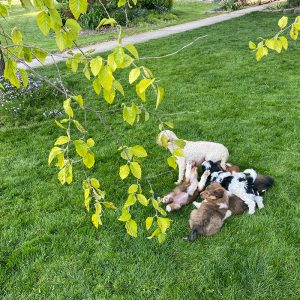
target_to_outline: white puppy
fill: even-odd
[[[185,140],[185,145],[183,149],[184,157],[175,157],[178,159],[176,161],[179,169],[179,173],[178,180],[175,184],[181,184],[185,174],[186,180],[189,180],[190,176],[191,169],[194,162],[198,165],[206,161],[210,160],[214,162],[221,161],[221,168],[226,169],[226,163],[229,156],[229,152],[227,148],[223,145],[218,143],[203,141],[197,141],[197,142]],[[174,132],[167,130],[162,130],[159,135],[157,141],[159,145],[162,145],[162,136],[165,136],[168,142],[167,147],[171,153],[178,147],[175,141],[178,139]]]

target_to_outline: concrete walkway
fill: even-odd
[[[228,20],[243,16],[250,13],[255,12],[261,11],[265,9],[269,6],[279,2],[272,2],[267,4],[247,8],[203,19],[181,24],[179,25],[171,26],[160,29],[134,35],[123,38],[123,45],[130,44],[136,44],[160,38],[165,37],[178,33],[184,32],[218,23]],[[111,50],[118,45],[117,40],[113,41],[109,41],[82,47],[81,48],[84,52],[92,49],[96,49],[94,53],[99,53]],[[65,61],[67,57],[72,57],[66,53],[57,53],[53,55],[55,62]],[[42,65],[39,61],[33,60],[29,65],[33,68],[41,67]],[[44,65],[49,65],[54,64],[53,57],[47,57]],[[74,49],[73,52],[78,54],[79,50],[78,49]]]

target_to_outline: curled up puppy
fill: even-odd
[[[177,157],[176,163],[177,163],[179,171],[178,180],[175,184],[180,184],[185,176],[186,180],[189,180],[191,170],[193,163],[201,164],[206,160],[210,160],[214,162],[220,161],[220,165],[221,165],[223,169],[226,169],[226,163],[229,156],[229,152],[227,148],[223,145],[218,143],[203,141],[185,141],[185,145],[183,148],[184,157]],[[169,151],[173,154],[175,149],[179,148],[177,141],[179,140],[174,132],[168,130],[164,130],[160,132],[156,142],[160,145],[164,145],[164,140]]]
[[[162,202],[166,204],[167,204],[166,209],[169,212],[180,209],[181,207],[190,203],[194,201],[197,197],[199,193],[197,188],[198,184],[198,172],[197,167],[195,164],[192,168],[189,181],[185,181],[174,189],[174,190],[165,196],[163,197]]]
[[[204,199],[201,203],[197,203],[198,208],[193,210],[190,215],[189,223],[191,230],[189,241],[194,241],[200,235],[207,236],[211,236],[215,234],[220,230],[223,225],[225,219],[231,215],[231,211],[229,209],[229,200],[228,193],[220,184],[215,182],[209,185],[200,195]]]

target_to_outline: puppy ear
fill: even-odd
[[[219,189],[215,190],[213,194],[218,198],[222,198],[224,195],[224,190],[222,189]]]
[[[189,237],[189,241],[192,242],[196,240],[198,236],[198,233],[196,229],[192,229],[192,230]]]

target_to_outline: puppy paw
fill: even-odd
[[[169,205],[166,206],[166,211],[169,212],[173,211],[172,210],[171,206]]]
[[[194,201],[193,204],[196,208],[199,208],[201,206],[201,202],[198,202]]]
[[[255,212],[255,210],[253,209],[249,209],[248,213],[249,215],[253,215]]]

